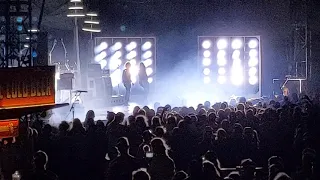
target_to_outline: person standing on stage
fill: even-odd
[[[127,106],[130,98],[130,96],[131,88],[132,84],[130,72],[131,65],[130,62],[127,62],[125,65],[125,69],[123,70],[122,79],[123,84],[126,90],[125,95],[125,103]]]
[[[141,61],[140,65],[139,76],[139,83],[140,85],[144,90],[145,95],[147,96],[149,92],[149,88],[148,77],[146,72],[146,68],[144,64]]]

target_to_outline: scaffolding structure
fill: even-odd
[[[34,61],[37,56],[37,52],[35,51],[38,31],[38,29],[33,28],[32,23],[32,8],[31,4],[32,0],[0,0],[0,68],[19,67],[28,67],[33,66]]]

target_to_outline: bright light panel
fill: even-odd
[[[258,65],[258,58],[254,57],[255,58],[250,58],[248,62],[249,67],[253,67]]]
[[[217,62],[218,66],[225,66],[227,63],[226,59],[224,58],[220,59],[218,59]]]
[[[220,50],[227,48],[227,46],[228,44],[226,39],[221,39],[219,40],[218,40],[217,44],[217,48]]]
[[[104,59],[99,62],[101,66],[101,69],[104,69],[107,65],[107,61]]]
[[[205,49],[209,49],[211,46],[211,42],[209,40],[205,40],[204,42],[203,40],[202,47]]]
[[[95,56],[95,61],[98,62],[99,62],[107,56],[107,53],[104,51]]]
[[[118,68],[122,63],[123,62],[119,59],[110,59],[109,64],[109,68],[112,70],[114,70]]]
[[[111,75],[110,75],[112,83],[112,86],[115,87],[119,85],[121,83],[122,79],[121,76],[122,78],[121,73],[122,73],[120,69],[115,70]]]
[[[258,51],[255,49],[251,49],[249,52],[249,56],[252,57],[257,57],[258,55]]]
[[[127,52],[128,51],[131,51],[137,47],[137,43],[136,42],[133,42],[129,43],[126,47]]]
[[[203,74],[208,76],[210,73],[210,69],[209,68],[206,68],[203,70]]]
[[[149,76],[153,73],[153,69],[149,67],[150,68],[146,68],[146,72],[147,76]]]
[[[217,58],[220,59],[224,59],[226,55],[226,51],[222,50],[219,50],[217,54]]]
[[[249,76],[255,76],[257,73],[257,68],[253,67],[252,66],[249,70],[249,74],[248,72]]]
[[[104,50],[108,48],[108,44],[105,42],[101,42],[99,46],[98,44],[97,48],[96,46],[94,50],[95,53],[99,53]]]
[[[249,83],[250,85],[254,85],[258,83],[258,78],[255,76],[251,76],[253,77],[249,77]]]
[[[146,67],[147,67],[152,65],[152,59],[148,59],[144,61],[143,62]]]
[[[237,86],[242,84],[243,82],[243,76],[239,74],[240,75],[233,75],[231,78],[231,82],[235,85]]]
[[[130,72],[131,77],[136,77],[138,75],[139,71],[138,67],[136,66],[131,66],[130,71]]]
[[[233,49],[239,49],[242,47],[242,43],[243,44],[241,39],[236,39],[232,41],[232,45],[231,45]]]
[[[227,74],[226,73],[226,72],[225,68],[219,68],[218,70],[218,74],[221,75]]]
[[[235,50],[232,55],[232,59],[240,59],[240,54],[241,54],[239,50]]]
[[[151,77],[149,77],[148,80],[149,83],[152,83],[153,82],[153,78]]]
[[[137,52],[135,51],[131,51],[131,52],[127,54],[127,59],[132,59],[136,57],[137,56]]]
[[[209,76],[205,76],[204,79],[203,79],[205,84],[206,84],[210,83],[211,80]]]
[[[113,50],[116,51],[122,48],[122,43],[120,42],[116,42],[113,47]]]
[[[149,41],[145,42],[142,46],[142,50],[145,51],[151,48],[152,47],[152,43]]]
[[[219,84],[223,84],[226,83],[227,79],[225,76],[219,76],[217,80]]]
[[[152,56],[152,52],[150,51],[148,51],[143,54],[143,58],[146,59],[150,58]]]
[[[203,53],[203,55],[205,58],[209,58],[211,56],[211,52],[209,50],[205,50]]]
[[[131,59],[130,62],[131,65],[135,66],[137,62],[136,63],[136,59]]]
[[[203,66],[210,66],[211,64],[211,59],[209,58],[203,58],[202,62]]]
[[[248,44],[249,48],[253,49],[258,47],[258,41],[255,39],[251,39],[253,40],[250,40]]]

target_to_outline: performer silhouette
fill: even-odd
[[[149,88],[148,77],[146,72],[146,68],[144,64],[141,61],[140,65],[139,76],[139,83],[142,88],[143,88],[144,92],[144,93],[147,97],[149,93]]]
[[[125,69],[123,71],[122,77],[122,81],[126,91],[125,94],[125,105],[128,105],[130,97],[132,83],[131,78],[130,71],[131,65],[128,61],[125,65]]]

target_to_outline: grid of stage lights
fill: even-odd
[[[260,68],[259,70],[260,54],[260,43],[258,37],[242,36],[244,37],[199,37],[199,57],[201,62],[199,67],[201,68],[203,80],[205,84],[213,83],[217,82],[219,84],[231,84],[235,86],[247,85],[248,84],[253,86],[259,84],[259,76]]]
[[[131,66],[130,73],[132,82],[135,83],[138,81],[138,76],[140,69],[140,63],[144,64],[146,68],[146,73],[148,77],[148,82],[151,83],[153,82],[153,78],[155,66],[155,38],[99,38],[98,41],[96,39],[96,46],[94,50],[96,55],[95,56],[95,62],[100,64],[102,69],[109,69],[112,82],[113,86],[117,86],[121,83],[122,79],[122,71],[125,67],[126,62],[130,62]]]

